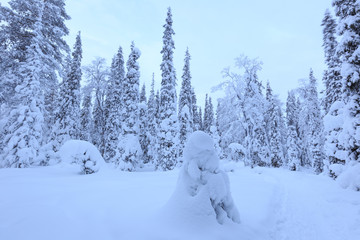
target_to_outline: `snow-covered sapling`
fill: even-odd
[[[63,162],[72,164],[76,164],[80,166],[80,172],[83,174],[91,174],[99,171],[100,167],[105,164],[105,162],[100,153],[98,149],[92,144],[88,142],[80,140],[70,140],[66,142],[60,149],[59,153]]]
[[[228,218],[237,223],[240,223],[240,217],[237,209],[233,201],[230,191],[230,186],[228,177],[226,173],[219,169],[219,158],[215,152],[213,140],[209,135],[201,131],[197,131],[191,134],[185,146],[184,153],[184,164],[181,170],[176,191],[177,194],[181,194],[184,196],[177,196],[181,198],[185,197],[188,203],[195,206],[190,207],[201,211],[201,214],[208,215],[215,215],[218,223],[222,224]]]

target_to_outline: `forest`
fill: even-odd
[[[240,217],[230,193],[228,173],[231,179],[240,177],[231,173],[241,172],[244,176],[241,181],[248,181],[261,173],[277,176],[276,181],[298,181],[304,173],[312,181],[322,181],[332,187],[337,186],[353,190],[348,193],[356,208],[360,204],[358,193],[360,184],[360,2],[353,0],[333,0],[331,10],[326,10],[322,21],[324,58],[326,66],[322,79],[316,79],[312,69],[297,89],[289,90],[286,102],[282,102],[269,83],[258,77],[263,65],[259,58],[251,58],[243,54],[235,58],[235,67],[224,68],[220,82],[204,99],[198,99],[192,83],[190,48],[185,51],[182,71],[175,69],[173,58],[175,47],[172,8],[167,9],[163,30],[160,68],[161,72],[161,88],[155,89],[155,75],[150,87],[140,83],[140,67],[141,50],[136,45],[136,39],[131,43],[129,56],[124,56],[122,46],[115,52],[110,67],[100,55],[87,65],[82,64],[83,47],[82,42],[82,32],[78,32],[73,48],[63,39],[70,33],[66,23],[70,18],[65,9],[65,0],[10,0],[7,6],[0,6],[0,179],[10,181],[14,169],[42,174],[64,168],[65,164],[80,166],[80,176],[110,171],[108,177],[112,178],[115,171],[121,177],[137,179],[147,178],[142,172],[148,172],[153,178],[148,180],[161,184],[157,178],[164,172],[179,173],[179,181],[175,192],[167,206],[170,210],[179,209],[178,203],[187,191],[192,196],[197,196],[198,192],[207,191],[211,200],[210,215],[215,214],[218,223],[223,224],[228,219],[240,224]],[[212,92],[223,91],[223,98],[213,99]],[[199,197],[194,206],[205,203]],[[286,190],[274,187],[274,193]],[[267,235],[258,235],[259,239],[267,239]],[[317,87],[324,84],[324,88],[320,93]],[[253,234],[245,235],[250,239],[255,239]],[[177,72],[181,72],[181,79],[177,79]],[[235,190],[235,196],[240,195],[239,190]],[[181,89],[177,94],[178,83]],[[352,228],[355,237],[356,228]]]

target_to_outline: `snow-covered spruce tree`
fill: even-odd
[[[202,111],[201,107],[199,107],[199,130],[204,130],[203,126],[203,122]]]
[[[303,165],[307,167],[313,167],[316,173],[320,173],[323,171],[324,149],[323,122],[321,117],[321,113],[317,90],[317,83],[312,70],[310,70],[309,78],[309,82],[302,90],[303,99],[302,108],[299,115],[300,135],[302,143]]]
[[[268,104],[267,115],[268,119],[268,124],[267,128],[268,130],[267,134],[269,143],[270,152],[271,166],[274,167],[280,167],[284,164],[284,159],[282,147],[281,122],[282,115],[278,115],[280,114],[279,107],[276,103],[275,98],[273,95],[271,87],[269,82],[267,82],[266,97]]]
[[[208,97],[208,94],[206,94],[205,104],[204,115],[203,124],[203,128],[205,132],[210,133],[210,129],[212,125],[213,126],[215,122],[214,119],[214,114],[212,102],[211,97]]]
[[[11,111],[8,121],[5,127],[7,130],[4,140],[5,147],[3,151],[4,166],[22,168],[38,163],[39,151],[43,140],[44,106],[44,94],[41,88],[41,80],[43,76],[45,66],[43,61],[46,57],[43,54],[43,46],[44,36],[41,31],[42,27],[41,21],[44,8],[44,4],[40,1],[34,2],[31,10],[32,16],[37,16],[34,24],[33,31],[29,33],[30,45],[25,48],[24,57],[24,61],[19,64],[19,74],[21,77],[21,84],[17,85],[15,89],[16,93],[16,97],[18,104],[16,108]]]
[[[153,164],[154,164],[157,159],[158,150],[157,133],[158,128],[157,119],[157,103],[155,97],[155,93],[154,84],[155,86],[154,73],[153,75],[150,93],[147,105],[147,119],[148,129],[147,136],[149,140],[148,151],[149,162]]]
[[[119,167],[123,170],[132,171],[136,170],[139,164],[139,160],[142,155],[141,147],[139,143],[139,80],[140,76],[138,60],[141,54],[140,50],[135,46],[133,41],[131,45],[131,51],[127,63],[127,73],[123,83],[123,99],[124,111],[122,111],[123,127],[123,134],[122,138],[119,143],[119,149],[121,162]]]
[[[191,134],[193,130],[193,105],[192,101],[194,96],[193,90],[191,86],[190,60],[191,58],[188,49],[187,48],[185,55],[182,79],[182,83],[180,92],[179,101],[179,112],[178,116],[179,120],[179,157],[182,157],[182,153],[189,134]]]
[[[324,128],[323,121],[321,115],[320,103],[317,92],[317,83],[312,71],[311,70],[309,78],[310,82],[309,96],[308,100],[312,103],[312,109],[310,119],[310,123],[311,137],[312,135],[311,142],[310,152],[313,160],[313,166],[315,173],[319,174],[323,171],[324,163],[324,134],[323,136]]]
[[[298,114],[299,109],[297,105],[297,101],[295,95],[293,91],[289,91],[288,94],[286,105],[286,112],[287,130],[288,128],[287,137],[287,141],[286,145],[287,149],[287,164],[290,170],[295,171],[299,170],[300,164],[300,148],[299,150],[300,141],[298,133]]]
[[[324,80],[325,87],[324,106],[325,114],[327,114],[331,105],[336,101],[341,100],[341,85],[340,64],[339,57],[336,53],[336,49],[338,44],[336,38],[336,31],[337,25],[335,19],[331,15],[330,11],[327,9],[323,18],[321,26],[323,26],[323,44],[325,56],[325,61],[327,68]]]
[[[360,41],[360,6],[358,1],[354,0],[334,0],[333,3],[336,15],[339,19],[338,26],[338,32],[340,36],[340,40],[337,49],[337,53],[340,57],[342,82],[342,89],[343,93],[342,97],[345,104],[343,108],[343,116],[344,122],[343,127],[338,137],[339,141],[339,145],[343,146],[344,152],[343,157],[347,163],[353,161],[360,162],[360,60],[360,53],[359,49]]]
[[[193,131],[200,130],[200,120],[199,109],[197,105],[197,98],[194,90],[192,87],[192,105],[193,121]]]
[[[202,123],[203,129],[202,129],[203,131],[208,133],[208,131],[207,131],[209,127],[208,120],[208,110],[209,106],[208,99],[208,94],[206,94],[205,99],[204,109],[203,120],[202,118],[203,122]]]
[[[325,62],[327,66],[327,69],[324,74],[325,94],[323,102],[325,113],[324,121],[325,133],[325,153],[327,157],[327,165],[340,164],[345,164],[345,159],[340,156],[343,151],[343,147],[339,144],[338,137],[341,131],[343,122],[343,116],[339,113],[343,112],[338,108],[343,106],[340,67],[341,67],[340,62],[339,55],[336,50],[338,44],[336,38],[336,31],[337,25],[335,20],[331,15],[329,10],[327,9],[322,22],[323,30],[323,44],[325,56]],[[335,173],[330,169],[329,176],[336,177]]]
[[[52,140],[52,150],[56,152],[58,151],[64,142],[70,139],[78,139],[80,131],[79,132],[80,116],[80,83],[82,75],[81,67],[82,53],[82,46],[81,42],[80,31],[77,36],[72,55],[71,63],[66,76],[63,80],[60,90],[58,107],[56,111],[56,121],[52,131],[51,142]]]
[[[80,114],[80,140],[91,142],[92,138],[91,134],[92,132],[93,125],[92,112],[92,101],[91,90],[89,87],[85,87],[84,86],[82,96],[83,94],[82,106]]]
[[[84,67],[84,72],[89,86],[95,93],[94,105],[92,113],[93,119],[92,136],[92,140],[93,144],[97,147],[103,156],[105,149],[105,126],[106,122],[105,115],[105,99],[108,81],[108,75],[109,75],[104,58],[97,57],[90,65]]]
[[[161,123],[160,114],[160,92],[158,89],[155,96],[155,107],[156,107],[155,111],[155,115],[157,123],[158,131],[160,128],[160,121]]]
[[[48,43],[44,50],[52,61],[47,63],[49,66],[48,70],[44,75],[44,91],[45,99],[44,97],[45,110],[44,114],[46,137],[47,141],[51,136],[51,129],[55,122],[55,117],[57,105],[55,104],[58,100],[59,86],[57,75],[63,75],[62,70],[62,65],[64,54],[69,54],[70,49],[67,43],[63,38],[70,33],[65,23],[65,21],[70,19],[70,16],[66,13],[64,0],[44,0],[44,11],[42,17],[42,24],[43,22],[42,32]]]
[[[143,154],[142,159],[143,157],[143,163],[146,164],[150,162],[149,151],[149,147],[150,143],[148,135],[149,130],[148,126],[147,105],[146,93],[145,84],[143,84],[140,94],[139,113],[139,141]]]
[[[173,52],[175,48],[173,39],[172,37],[175,33],[172,28],[173,23],[172,18],[171,9],[168,7],[166,22],[164,26],[163,47],[161,51],[162,57],[161,69],[162,73],[162,77],[160,93],[160,122],[158,139],[160,147],[159,150],[159,156],[157,164],[157,168],[161,168],[163,170],[171,170],[177,165],[178,149],[178,123],[177,119],[176,76],[175,68],[173,62]]]
[[[210,136],[212,137],[214,144],[214,148],[217,155],[221,160],[224,157],[223,154],[222,150],[220,146],[220,136],[218,132],[218,130],[216,124],[210,127]]]
[[[7,71],[0,70],[0,86],[0,105],[3,99],[7,99],[6,101],[8,106],[14,106],[19,103],[15,101],[15,87],[21,83],[21,76],[19,75],[21,64],[26,61],[26,48],[30,46],[35,24],[38,20],[37,9],[39,4],[37,0],[13,0],[9,2],[9,7],[0,6],[1,23],[0,32],[0,47],[2,56],[0,60],[1,64]],[[42,76],[40,81],[44,95],[44,102],[45,106],[44,111],[44,141],[48,141],[49,132],[54,123],[57,96],[58,92],[58,85],[57,74],[61,75],[61,66],[63,54],[68,52],[69,48],[63,37],[69,34],[69,32],[64,22],[70,18],[66,13],[65,8],[65,4],[63,0],[48,0],[42,2],[43,9],[39,27],[43,38],[41,45]],[[0,115],[5,116],[1,112]]]
[[[122,47],[119,47],[117,54],[113,58],[110,70],[110,75],[107,89],[106,93],[105,108],[105,116],[106,120],[105,127],[105,148],[104,157],[105,161],[114,163],[119,164],[118,152],[117,148],[122,129],[122,125],[121,114],[123,108],[122,99],[123,81],[124,83],[125,74],[124,61],[123,56]]]

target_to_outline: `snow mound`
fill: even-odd
[[[354,161],[350,162],[345,166],[342,166],[342,170],[335,173],[340,173],[336,180],[337,180],[340,186],[344,188],[349,188],[356,191],[360,191],[360,163]]]
[[[216,219],[218,223],[223,224],[227,218],[231,219],[234,223],[240,223],[240,217],[237,209],[234,204],[230,191],[230,186],[227,174],[219,169],[219,159],[215,152],[213,141],[209,135],[201,131],[197,131],[191,134],[185,146],[184,153],[184,163],[180,173],[176,189],[168,204],[169,211],[174,211],[175,215],[178,213],[184,214],[184,211],[188,213],[190,218],[199,216]]]
[[[59,149],[59,154],[61,157],[62,162],[72,164],[76,164],[80,165],[82,174],[91,174],[97,172],[101,167],[105,165],[105,161],[96,147],[92,144],[86,141],[78,140],[70,140],[65,142],[63,146]]]

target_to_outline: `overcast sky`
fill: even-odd
[[[212,87],[222,82],[221,71],[225,67],[234,65],[234,59],[242,53],[252,58],[258,57],[264,62],[263,69],[259,75],[263,82],[269,80],[275,93],[279,94],[282,100],[286,99],[287,91],[298,86],[298,80],[307,77],[310,69],[312,67],[321,87],[321,80],[324,67],[324,61],[322,45],[322,29],[320,25],[326,8],[331,8],[331,0],[303,0],[299,1],[281,0],[150,0],[66,0],[67,12],[72,18],[67,24],[71,33],[67,39],[72,48],[77,31],[82,30],[84,65],[88,64],[97,56],[106,58],[108,66],[119,45],[123,47],[125,60],[127,60],[132,39],[143,54],[140,58],[141,82],[145,82],[149,91],[152,73],[155,72],[156,88],[160,87],[160,70],[163,26],[166,16],[167,7],[172,7],[175,48],[174,59],[177,72],[177,84],[181,87],[181,76],[185,51],[188,46],[192,57],[191,64],[192,82],[201,104],[204,100],[205,93],[210,92]]]

